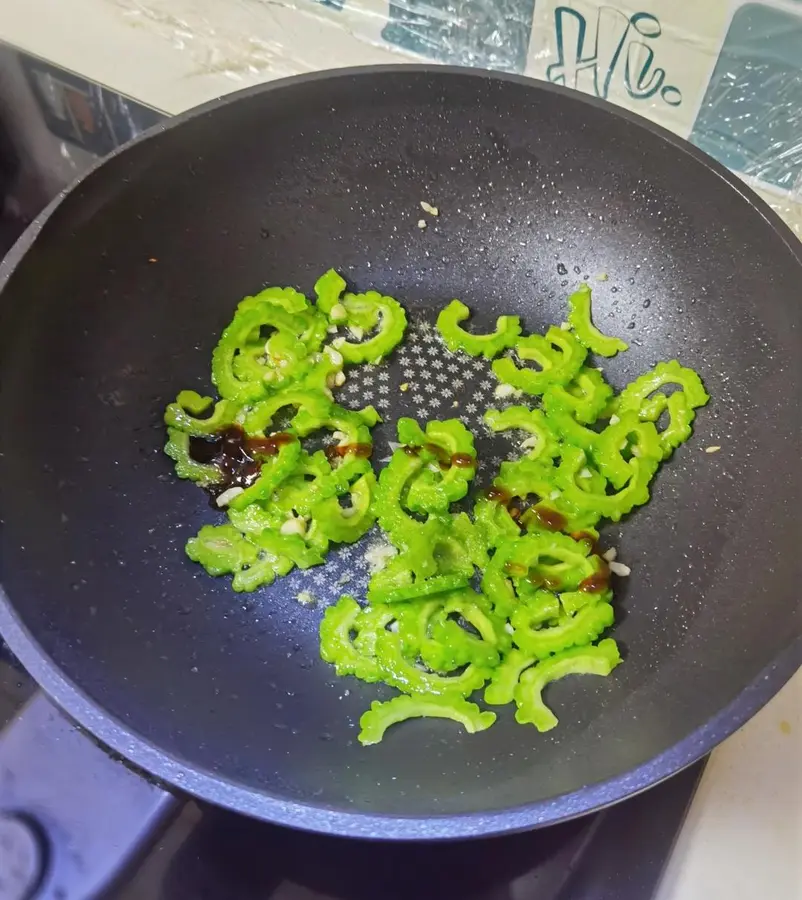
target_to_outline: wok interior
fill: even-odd
[[[798,262],[764,219],[699,161],[649,131],[572,97],[472,75],[410,73],[343,76],[250,95],[194,118],[126,151],[89,177],[56,211],[4,290],[0,409],[5,424],[0,472],[3,586],[26,626],[65,674],[121,723],[190,765],[279,798],[342,809],[409,816],[499,810],[562,795],[626,772],[677,743],[733,699],[797,634],[798,458],[792,397],[798,397]],[[616,637],[627,653],[611,679],[570,679],[548,690],[561,727],[546,736],[515,724],[508,708],[488,732],[470,737],[449,722],[423,721],[394,729],[380,746],[362,749],[355,740],[358,717],[384,689],[338,678],[316,657],[319,611],[302,608],[284,581],[250,595],[234,595],[227,580],[210,578],[183,557],[183,544],[202,524],[216,519],[201,491],[176,479],[163,453],[162,408],[183,388],[207,389],[211,349],[239,298],[266,284],[290,284],[306,291],[332,265],[358,289],[377,288],[402,300],[414,317],[433,319],[439,306],[456,296],[476,310],[477,328],[504,312],[521,314],[529,330],[564,320],[566,294],[582,275],[608,274],[593,284],[597,321],[631,342],[631,350],[603,367],[617,388],[660,359],[678,358],[703,376],[713,401],[698,416],[694,436],[658,474],[651,504],[602,534],[634,571],[618,588]],[[420,230],[421,199],[439,207],[441,215]],[[391,418],[409,411],[409,399],[397,392]]]

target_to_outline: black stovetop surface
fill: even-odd
[[[705,764],[704,760],[646,792],[599,813],[537,831],[495,838],[436,844],[376,843],[303,833],[258,822],[189,800],[142,860],[106,896],[106,900],[648,900],[653,897]],[[0,640],[0,729],[35,692],[35,684]]]
[[[189,803],[135,876],[114,896],[114,900],[413,900],[647,900],[653,896],[705,763],[699,763],[644,794],[597,814],[539,831],[497,838],[437,845],[379,844],[306,834],[261,824]]]
[[[296,832],[260,823],[188,800],[157,843],[108,895],[108,900],[402,900],[614,900],[648,900],[654,893],[704,766],[703,761],[649,791],[601,813],[538,831],[498,838],[435,845],[371,843]],[[102,87],[0,45],[0,77],[5,66],[23,69],[31,85],[46,83],[81,91],[98,117],[98,128],[84,132],[57,120],[45,102],[26,107],[25,117],[40,115],[39,141],[51,140],[63,156],[65,144],[84,165],[158,119],[160,115]],[[0,639],[0,730],[35,692],[35,685]],[[0,259],[38,208],[21,208],[6,177],[6,197],[0,196]],[[28,162],[0,158],[0,175]],[[4,126],[14,144],[13,117]],[[45,205],[50,196],[42,195],[38,204]]]

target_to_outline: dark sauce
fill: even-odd
[[[205,436],[191,436],[189,440],[189,455],[195,462],[215,466],[221,473],[220,480],[209,486],[209,492],[215,497],[232,487],[248,487],[256,481],[260,472],[262,459],[278,454],[282,447],[296,440],[295,436],[282,432],[263,438],[249,438],[240,426],[231,425],[215,435]]]
[[[532,507],[532,512],[540,525],[545,529],[557,532],[563,530],[567,524],[566,519],[561,513],[556,510],[538,504]]]
[[[456,453],[451,456],[450,465],[460,468],[472,468],[475,464],[475,459],[470,454]]]
[[[189,452],[190,458],[196,462],[204,465],[213,463],[221,452],[222,443],[222,439],[218,436],[208,438],[196,436],[189,436]]]
[[[535,567],[530,567],[526,573],[526,579],[534,588],[539,588],[544,586],[544,579]]]
[[[551,591],[556,591],[560,590],[562,583],[559,579],[549,578],[543,576],[536,567],[525,568],[525,566],[511,562],[507,562],[504,566],[504,572],[508,577],[519,578],[524,578],[535,588],[545,588]]]
[[[292,443],[296,439],[293,435],[282,432],[263,438],[247,438],[245,442],[245,446],[248,453],[255,456],[268,456],[277,455],[282,446]]]
[[[579,590],[588,593],[601,593],[608,589],[610,577],[610,572],[609,568],[606,564],[579,584]]]
[[[576,541],[588,540],[591,545],[591,555],[600,555],[598,550],[600,550],[597,539],[593,534],[585,531],[576,531],[578,532],[573,532],[569,535]]]
[[[526,507],[531,501],[532,495],[522,498],[516,498],[503,488],[498,486],[493,486],[486,493],[486,497],[490,500],[498,503],[506,508],[511,518],[524,530],[534,517],[539,526],[547,530],[558,532],[563,530],[567,523],[565,517],[559,512],[548,507],[537,504]]]
[[[423,443],[423,449],[435,457],[440,467],[444,469],[450,467],[450,457],[442,447],[433,443]]]
[[[372,444],[368,443],[352,443],[348,444],[343,444],[329,445],[325,447],[324,452],[330,463],[337,459],[352,454],[359,458],[369,458],[372,453]]]
[[[526,574],[526,579],[534,588],[544,588],[550,591],[559,591],[562,587],[562,583],[560,579],[546,577],[535,567],[531,567]]]
[[[493,487],[489,488],[486,495],[489,500],[501,503],[501,504],[506,506],[510,503],[512,496],[509,492],[502,488],[494,485]]]
[[[422,450],[432,454],[436,459],[441,469],[447,469],[453,466],[460,468],[469,468],[474,466],[476,461],[474,457],[469,454],[457,453],[450,455],[441,447],[433,443],[426,443],[421,446],[415,445],[404,445],[402,448],[407,455],[415,457],[419,456]]]
[[[563,514],[544,505],[536,504],[524,512],[512,503],[514,498],[509,492],[499,486],[493,486],[486,493],[487,499],[497,502],[506,507],[511,517],[520,525],[526,525],[526,520],[533,516],[537,519],[539,525],[548,530],[559,532],[565,529],[567,521]],[[507,575],[513,577],[526,577],[527,581],[536,588],[543,587],[552,591],[562,590],[562,583],[559,579],[544,577],[535,566],[527,570],[522,566],[512,563],[505,563],[504,570]],[[605,560],[600,557],[601,567],[590,576],[582,581],[578,587],[580,591],[591,593],[601,593],[609,588],[610,570]],[[591,554],[599,555],[599,548],[596,537],[589,532],[579,531],[570,534],[575,541],[588,540],[591,544]]]

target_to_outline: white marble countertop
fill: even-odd
[[[798,672],[770,703],[712,754],[663,878],[656,900],[798,900],[802,897],[802,672]]]
[[[176,113],[214,97],[242,87],[293,72],[353,63],[331,49],[331,28],[325,16],[304,16],[290,5],[241,0],[79,0],[1,0],[0,39],[168,113]],[[802,671],[758,715],[713,753],[666,871],[657,897],[663,900],[802,900]],[[358,61],[363,64],[396,61],[392,54],[366,43]],[[290,66],[281,63],[287,47],[306,47]]]

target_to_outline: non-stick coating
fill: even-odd
[[[135,761],[207,797],[261,817],[322,829],[403,836],[480,833],[553,821],[661,778],[708,748],[690,744],[650,769],[649,762],[685,739],[739,696],[799,635],[799,539],[800,255],[782,226],[703,157],[664,133],[571,94],[512,78],[408,69],[312,77],[249,92],[184,119],[119,154],[72,191],[51,216],[3,288],[0,379],[3,626],[14,648],[69,711]],[[239,298],[267,283],[291,284],[306,291],[332,265],[360,290],[374,286],[399,298],[419,321],[457,295],[489,321],[500,312],[521,313],[532,331],[564,319],[566,293],[582,276],[591,276],[600,324],[631,341],[632,350],[604,367],[618,387],[659,360],[676,357],[701,372],[713,399],[698,417],[694,438],[660,471],[650,505],[607,533],[634,574],[621,588],[616,634],[627,661],[608,679],[572,679],[549,690],[562,725],[548,736],[515,724],[509,710],[488,732],[469,737],[448,722],[424,721],[396,729],[378,747],[362,748],[355,741],[358,716],[383,690],[336,677],[317,657],[318,610],[301,608],[283,582],[250,596],[234,595],[227,580],[209,578],[183,557],[183,542],[214,515],[199,489],[175,479],[163,452],[162,408],[183,387],[207,388],[211,348]],[[441,216],[418,229],[421,199],[439,206]],[[582,790],[612,779],[610,795]],[[398,392],[392,418],[407,409],[407,396]],[[17,616],[43,657],[11,622]],[[373,816],[403,817],[381,826]]]

